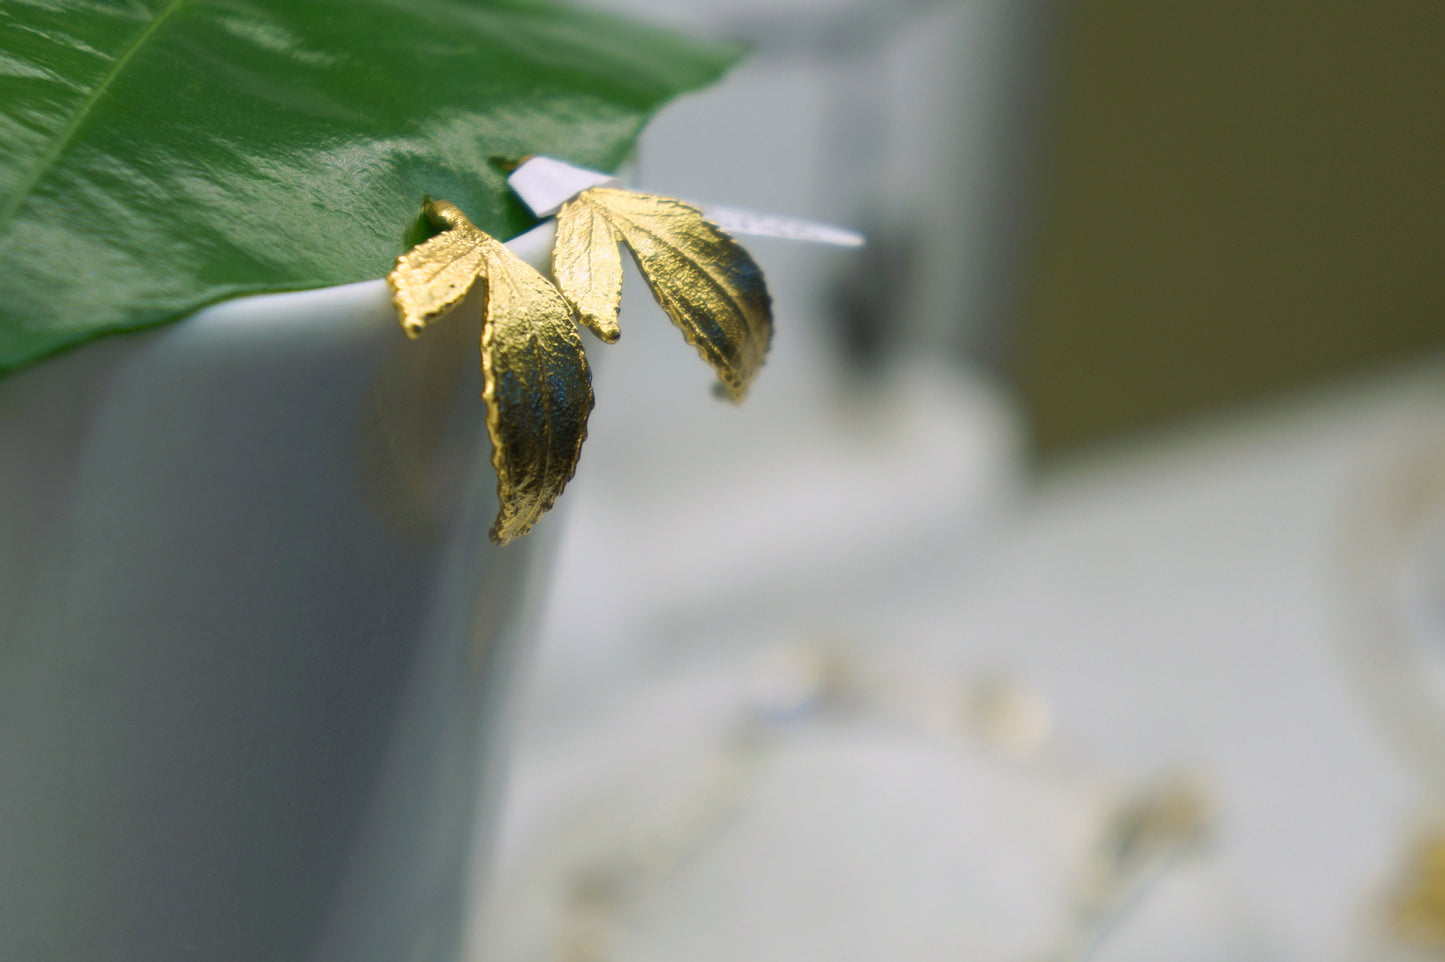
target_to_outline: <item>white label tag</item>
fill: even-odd
[[[521,200],[540,218],[555,215],[562,205],[582,191],[597,186],[622,187],[620,181],[609,175],[579,167],[547,157],[533,156],[517,167],[508,177],[508,183]],[[708,219],[725,232],[851,247],[863,246],[864,236],[856,232],[820,223],[765,214],[729,207],[698,205]]]
[[[821,223],[754,212],[736,208],[716,206],[702,207],[704,215],[725,232],[851,247],[859,247],[865,244],[865,237],[857,232]]]
[[[539,217],[554,216],[564,203],[582,191],[597,186],[621,186],[620,181],[609,175],[579,167],[547,157],[533,156],[517,167],[508,177],[508,184],[524,203]]]

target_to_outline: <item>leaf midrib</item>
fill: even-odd
[[[25,200],[29,198],[39,182],[53,166],[85,121],[99,100],[133,57],[147,42],[164,22],[182,6],[187,0],[169,0],[165,8],[136,37],[115,61],[56,137],[48,150],[44,153],[13,195],[0,211],[0,236],[6,231]]]

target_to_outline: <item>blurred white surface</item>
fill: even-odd
[[[1207,785],[1218,813],[1208,845],[1152,885],[1092,957],[1105,962],[1212,959],[1360,960],[1361,933],[1378,924],[1379,901],[1424,799],[1417,774],[1379,730],[1342,654],[1346,528],[1376,473],[1438,433],[1445,397],[1435,368],[1313,395],[1116,449],[1052,474],[1020,501],[978,478],[1008,479],[995,401],[970,408],[966,386],[934,394],[925,412],[892,422],[900,451],[910,423],[949,422],[960,453],[944,458],[930,444],[891,459],[895,474],[859,455],[835,504],[828,480],[856,419],[812,421],[807,446],[785,443],[800,423],[764,409],[751,442],[768,472],[740,470],[715,425],[688,441],[655,428],[659,452],[691,451],[664,469],[703,505],[751,506],[731,527],[644,485],[645,432],[636,432],[632,476],[581,481],[508,810],[491,959],[1044,959],[1066,929],[1070,893],[1106,815],[1135,787],[1170,771],[1191,770]],[[821,648],[863,664],[868,707],[776,719],[765,760],[745,784],[712,792],[726,812],[688,833],[713,768],[732,751],[740,719],[756,717],[758,653]],[[1000,677],[1022,679],[1047,702],[1053,739],[1040,755],[1011,760],[985,748],[959,708],[969,683]],[[659,836],[686,851],[621,897],[594,954],[563,952],[578,873],[647,852]],[[845,506],[885,501],[903,478],[910,490],[940,492],[893,532],[869,532],[867,512]],[[914,404],[896,387],[870,403]],[[773,672],[770,691],[787,693],[790,674]],[[993,456],[994,470],[969,473]]]
[[[456,956],[466,913],[472,839],[488,836],[498,794],[517,649],[534,614],[549,535],[515,550],[495,548],[484,535],[496,505],[475,349],[481,306],[474,298],[453,324],[414,344],[401,334],[385,280],[234,300],[202,310],[182,324],[96,342],[0,381],[0,862],[0,959],[126,962],[185,958],[347,961]],[[545,226],[512,241],[517,254],[545,268],[552,238]]]
[[[600,354],[591,441],[569,495],[567,534],[516,755],[494,898],[474,957],[511,962],[570,960],[1043,960],[1063,957],[1083,871],[1109,818],[1139,789],[1182,770],[1206,785],[1215,813],[1207,842],[1144,885],[1092,957],[1102,962],[1378,962],[1362,945],[1421,798],[1415,772],[1382,736],[1341,655],[1344,529],[1369,473],[1416,442],[1445,406],[1434,368],[1339,388],[1122,446],[1028,486],[1021,469],[1019,422],[1006,397],[981,376],[910,358],[871,383],[841,374],[832,340],[833,280],[849,271],[866,287],[881,278],[883,243],[853,253],[749,240],[775,295],[778,337],[752,396],[736,410],[708,396],[709,373],[628,275],[620,344]],[[887,321],[933,345],[989,314],[1006,252],[1000,147],[1011,134],[1008,54],[1025,3],[929,4],[885,41],[833,60],[808,44],[808,22],[761,4],[627,2],[606,4],[711,30],[773,16],[790,53],[761,52],[718,87],[676,104],[648,130],[635,174],[638,188],[867,228],[904,226],[920,284],[891,306]],[[1017,680],[1045,706],[1014,744],[1046,743],[1009,756],[968,711],[970,691],[1000,678]],[[837,705],[809,694],[808,672],[757,665],[812,652],[852,665]],[[787,9],[857,25],[875,5],[819,0]],[[775,710],[801,684],[795,711]]]

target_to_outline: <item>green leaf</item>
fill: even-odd
[[[0,375],[101,335],[171,322],[217,300],[246,294],[311,288],[381,277],[407,247],[424,195],[448,197],[480,228],[500,238],[511,237],[534,222],[509,193],[494,158],[543,153],[602,170],[616,169],[648,117],[671,97],[715,80],[738,55],[732,48],[691,41],[596,12],[520,0],[5,0],[0,6]]]

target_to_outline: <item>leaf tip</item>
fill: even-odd
[[[718,380],[713,383],[712,392],[719,399],[728,401],[736,405],[741,405],[746,398],[747,390],[746,384]]]
[[[588,313],[581,316],[581,323],[605,343],[612,344],[617,343],[621,335],[620,327],[615,318],[608,318],[592,313]]]

